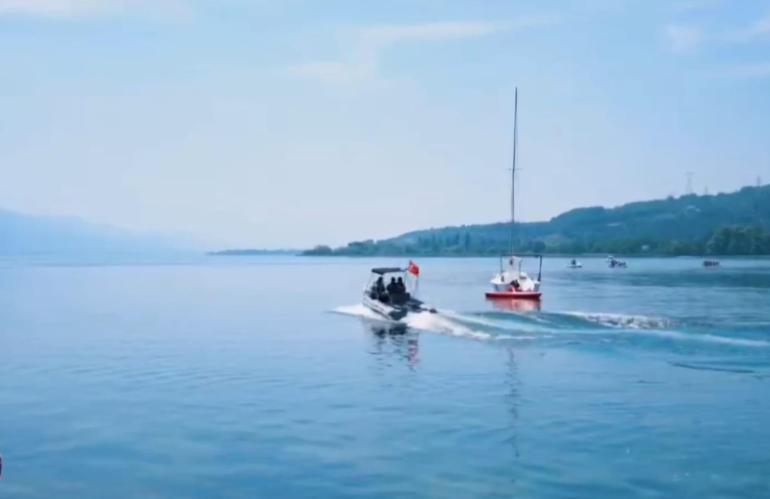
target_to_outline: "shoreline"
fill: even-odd
[[[361,255],[351,254],[305,254],[300,252],[298,253],[222,254],[206,253],[211,256],[288,256],[321,258],[325,257],[336,258],[408,258],[412,259],[423,258],[448,258],[457,259],[480,258],[497,258],[507,255],[471,254],[467,255],[417,254],[390,254]],[[704,259],[770,259],[770,254],[722,255],[680,255],[658,254],[632,254],[615,253],[611,254],[616,257],[641,259],[650,258],[668,258],[672,259],[681,258]],[[594,259],[599,258],[604,259],[611,255],[604,253],[591,253],[579,254],[557,253],[542,253],[543,258],[587,258]]]

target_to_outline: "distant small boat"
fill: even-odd
[[[611,255],[607,257],[608,266],[611,268],[627,268],[627,264],[624,260],[616,259],[613,255],[612,257]]]
[[[711,259],[707,259],[703,261],[703,267],[709,268],[713,268],[721,266],[720,265],[720,261]]]
[[[569,262],[568,267],[568,268],[573,269],[579,269],[583,267],[583,264],[575,259],[573,259]]]

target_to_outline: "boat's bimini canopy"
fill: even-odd
[[[371,273],[379,275],[394,273],[401,273],[406,271],[406,269],[397,267],[379,267],[371,269]]]
[[[539,283],[542,279],[542,269],[543,255],[534,253],[523,253],[518,255],[502,254],[500,256],[500,273],[504,273],[504,260],[507,259],[508,267],[512,272],[522,272],[521,267],[524,259],[534,259],[538,260],[538,267],[537,280]]]

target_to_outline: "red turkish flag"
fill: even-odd
[[[420,273],[420,269],[418,265],[411,261],[409,261],[409,265],[408,266],[407,271],[417,277],[419,277]]]

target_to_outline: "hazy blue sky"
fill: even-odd
[[[754,182],[758,174],[770,181],[770,2],[743,0],[636,1],[604,0],[574,2],[407,0],[402,1],[132,0],[0,0],[0,207],[38,214],[66,214],[134,229],[188,233],[215,246],[300,246],[388,236],[414,228],[501,220],[507,216],[514,85],[520,88],[520,212],[524,220],[541,220],[578,205],[607,205],[683,192],[686,171],[692,171],[695,190],[724,191]]]

